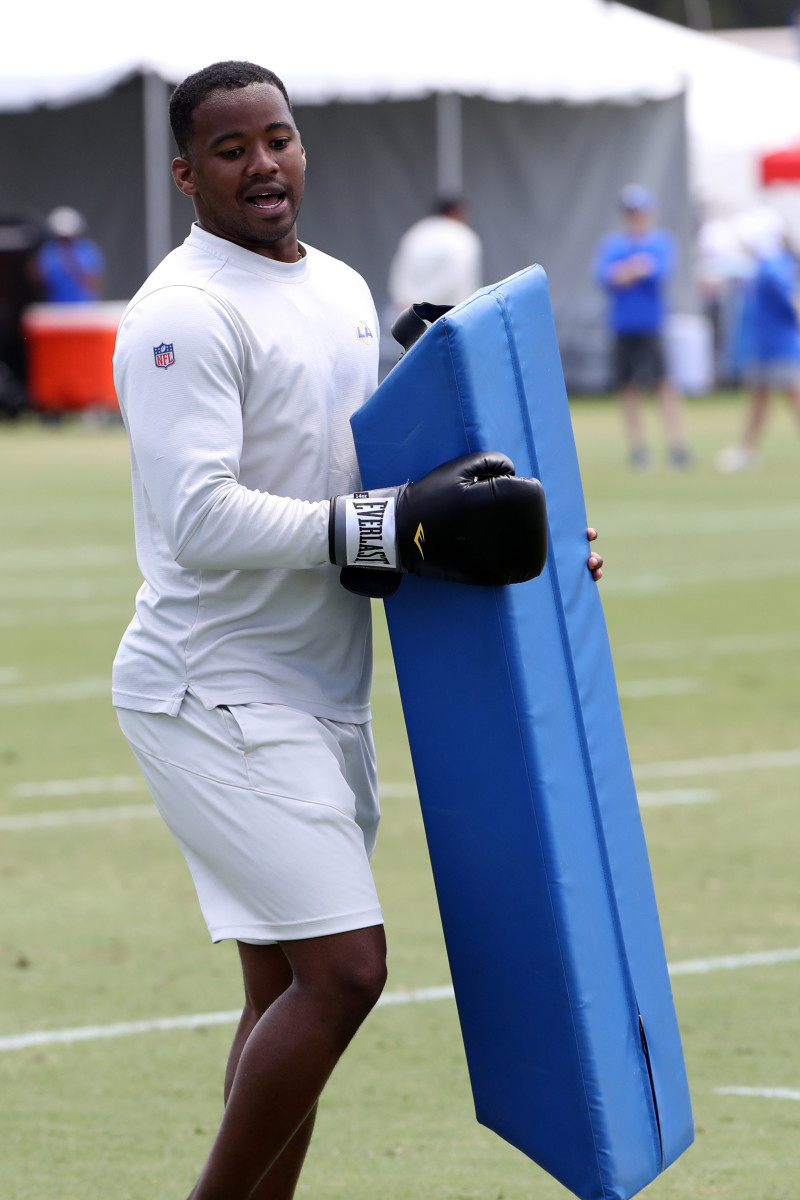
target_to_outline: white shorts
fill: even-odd
[[[332,722],[279,704],[252,703],[207,709],[188,691],[177,716],[117,708],[118,721],[140,764],[153,799],[185,855],[212,940],[232,939],[261,944],[329,935],[383,923],[369,861],[375,842],[379,818],[375,756],[370,726]]]

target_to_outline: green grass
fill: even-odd
[[[713,471],[714,452],[735,438],[743,413],[740,398],[722,397],[689,405],[694,469],[633,474],[626,466],[617,407],[604,401],[573,403],[589,521],[597,525],[608,569],[601,585],[634,765],[800,747],[798,580],[800,441],[786,412],[775,408],[758,471],[724,478]],[[121,431],[67,423],[54,429],[25,424],[0,428],[0,815],[146,804],[144,791],[32,796],[18,786],[46,781],[138,776],[104,689],[116,644],[130,616],[138,575],[133,554],[126,444]],[[182,858],[158,820],[132,819],[0,832],[0,1037],[33,1031],[235,1009],[241,1000],[233,947],[210,947]],[[0,1197],[14,1200],[182,1200],[193,1182],[219,1118],[222,1073],[232,1025],[0,1051]],[[527,1159],[475,1123],[454,1005],[449,1000],[376,1009],[329,1084],[298,1200],[563,1200],[567,1193]],[[800,961],[673,978],[698,1126],[697,1143],[645,1192],[654,1200],[796,1200],[800,1102],[716,1093],[724,1086],[800,1088]],[[800,823],[797,819],[798,767],[772,767],[689,776],[640,777],[640,790],[707,788],[711,802],[642,809],[669,961],[800,946]],[[446,984],[448,973],[418,808],[388,791],[375,865],[390,941],[390,990]],[[383,782],[409,785],[412,775],[385,631],[378,609],[375,722]]]

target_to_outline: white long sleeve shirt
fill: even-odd
[[[349,418],[375,388],[378,362],[378,322],[367,285],[352,269],[311,247],[297,264],[277,263],[194,226],[184,244],[167,256],[130,303],[120,325],[114,359],[115,384],[130,443],[137,557],[144,581],[136,597],[136,613],[121,642],[113,667],[113,700],[116,706],[175,714],[188,687],[208,706],[258,701],[286,704],[328,719],[357,722],[369,719],[371,644],[369,601],[346,592],[328,558],[329,497],[358,490],[359,478]]]

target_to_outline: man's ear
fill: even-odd
[[[197,191],[197,186],[194,177],[192,165],[188,160],[181,157],[176,157],[172,163],[172,172],[174,180],[178,189],[186,195],[191,196],[195,195]]]

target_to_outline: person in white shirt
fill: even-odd
[[[341,1054],[381,993],[386,973],[382,916],[369,863],[378,825],[377,773],[370,726],[371,642],[369,598],[376,572],[361,569],[359,539],[351,551],[349,519],[364,496],[373,496],[368,554],[385,560],[386,573],[438,571],[441,578],[472,578],[437,562],[435,540],[425,542],[425,562],[415,559],[419,507],[448,512],[468,489],[480,547],[498,543],[482,526],[497,484],[519,498],[533,528],[543,521],[539,481],[516,479],[501,455],[490,456],[485,506],[476,467],[444,464],[421,481],[370,495],[361,491],[349,418],[377,386],[378,328],[370,290],[352,269],[298,240],[295,226],[304,188],[305,155],[285,87],[273,72],[246,62],[217,63],[185,79],[170,98],[170,119],[180,155],[173,161],[174,182],[194,201],[197,223],[134,296],[120,324],[114,362],[116,388],[130,443],[137,556],[144,580],[113,666],[113,698],[121,724],[161,813],[184,852],[211,937],[238,941],[246,1000],[228,1062],[221,1126],[189,1200],[291,1200],[309,1143],[319,1095]],[[599,578],[602,558],[591,554],[588,567]]]
[[[191,1198],[199,1200],[292,1196],[313,1126],[316,1100],[335,1062],[380,993],[386,975],[382,917],[368,862],[379,818],[369,716],[371,657],[369,601],[344,589],[329,559],[329,498],[356,489],[359,482],[349,418],[377,384],[378,325],[368,287],[353,270],[298,241],[295,224],[304,188],[305,156],[284,87],[273,73],[249,64],[215,64],[184,81],[171,98],[170,113],[179,153],[172,167],[177,186],[194,200],[197,219],[185,243],[166,257],[129,305],[120,326],[114,364],[120,405],[130,438],[137,554],[144,580],[114,664],[112,700],[159,808],[186,855],[212,939],[237,938],[244,972],[246,1003],[227,1068],[225,1118]]]
[[[437,203],[434,212],[415,223],[401,238],[390,266],[388,284],[389,295],[395,316],[414,303],[421,302],[453,306],[466,299],[482,286],[483,255],[481,239],[470,225],[468,212],[464,202],[456,198],[444,198]]]

